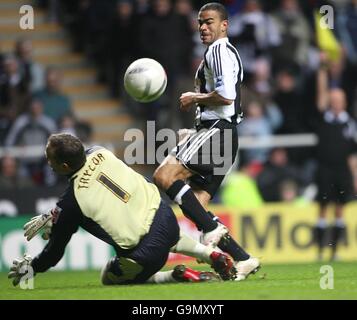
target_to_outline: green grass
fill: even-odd
[[[257,299],[357,299],[357,263],[339,263],[331,263],[334,273],[334,288],[322,290],[320,286],[320,280],[323,275],[320,271],[321,263],[306,264],[276,265],[264,265],[257,274],[242,282],[196,283],[180,283],[176,284],[116,286],[106,287],[101,285],[99,281],[99,271],[71,272],[49,272],[37,275],[34,284],[34,290],[23,290],[18,287],[14,288],[5,273],[0,273],[0,299],[92,299],[163,300],[232,300]]]

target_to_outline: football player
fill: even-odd
[[[190,255],[209,263],[220,275],[223,280],[233,279],[236,275],[232,260],[227,256],[201,244],[180,233],[177,220],[172,210],[161,198],[157,187],[125,164],[110,151],[102,147],[93,147],[85,151],[83,144],[78,138],[68,134],[54,134],[49,137],[46,149],[46,156],[49,164],[56,173],[67,176],[70,184],[55,207],[48,213],[35,217],[25,225],[25,235],[29,241],[43,229],[46,229],[46,237],[49,241],[40,254],[33,259],[28,255],[14,261],[8,277],[13,279],[13,285],[18,284],[31,267],[34,274],[44,272],[58,263],[64,254],[65,248],[71,237],[80,227],[112,246],[117,255],[109,261],[102,271],[101,280],[104,285],[152,282],[156,283],[178,281],[204,281],[217,279],[214,273],[195,271],[180,265],[172,271],[159,272],[166,262],[170,251]]]
[[[236,49],[229,41],[227,36],[228,24],[228,13],[222,4],[214,2],[203,5],[198,14],[198,25],[201,41],[207,48],[201,63],[196,73],[195,82],[196,91],[183,93],[180,98],[180,109],[187,112],[192,108],[196,108],[195,127],[171,152],[154,173],[154,182],[176,203],[180,206],[185,216],[195,223],[198,229],[203,231],[202,242],[213,247],[217,246],[223,251],[228,253],[233,257],[238,272],[236,280],[244,280],[251,274],[257,272],[260,267],[260,261],[256,258],[251,256],[229,235],[228,230],[213,214],[207,211],[207,206],[218,190],[226,174],[233,164],[238,150],[238,140],[237,125],[242,119],[242,112],[240,102],[240,86],[243,80],[243,69],[241,60]]]

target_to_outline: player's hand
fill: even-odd
[[[48,212],[34,217],[28,222],[24,225],[24,231],[25,229],[24,235],[27,239],[29,241],[42,230],[44,231],[42,237],[44,240],[48,240],[51,232],[52,222],[52,215],[51,211]]]
[[[193,107],[196,103],[196,99],[197,93],[193,92],[186,92],[181,95],[179,99],[180,101],[180,109],[187,112],[190,111],[191,107]]]
[[[9,279],[13,279],[12,282],[14,286],[17,286],[21,280],[22,277],[27,274],[29,267],[31,267],[32,257],[28,255],[25,253],[23,258],[19,259],[14,259],[13,264],[10,269],[10,273],[9,271],[8,276]]]

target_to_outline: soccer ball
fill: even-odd
[[[137,60],[130,64],[125,73],[124,78],[124,85],[126,92],[135,100],[144,103],[151,102],[158,99],[162,95],[166,88],[167,84],[167,78],[166,73],[164,69],[160,63],[155,60],[147,58],[142,58]]]

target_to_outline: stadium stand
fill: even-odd
[[[92,141],[99,144],[112,145],[120,156],[122,155],[124,146],[121,142],[123,138],[123,133],[127,128],[136,126],[135,121],[128,113],[119,101],[111,98],[106,85],[96,83],[96,71],[84,54],[73,52],[67,31],[59,23],[50,21],[47,10],[35,7],[35,25],[33,30],[20,30],[19,25],[19,7],[24,4],[28,4],[28,1],[1,1],[0,6],[0,35],[1,50],[4,54],[14,52],[16,42],[22,38],[31,40],[33,49],[33,60],[44,67],[50,66],[60,70],[63,75],[63,93],[68,96],[72,104],[74,115],[78,120],[88,122],[93,128],[93,134]]]

